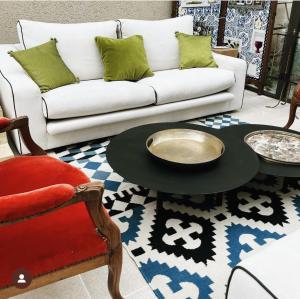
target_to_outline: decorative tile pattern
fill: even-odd
[[[247,73],[251,78],[259,79],[260,77],[262,62],[262,54],[264,50],[264,43],[266,34],[268,27],[270,6],[271,0],[263,1],[263,9],[247,8],[247,10],[240,7],[239,8],[233,7],[228,7],[226,17],[224,37],[224,42],[230,44],[239,43],[239,48],[240,58],[244,59],[247,63],[249,67]],[[217,0],[208,7],[183,8],[179,4],[178,11],[178,15],[180,16],[188,14],[194,16],[194,22],[201,20],[203,24],[212,28],[212,45],[216,47],[217,41],[218,31],[221,1]],[[262,44],[258,54],[254,43],[256,41],[261,41]]]
[[[261,68],[263,48],[260,49],[260,53],[256,53],[254,45],[254,40],[264,41],[268,25],[269,14],[270,6],[271,1],[267,0],[268,1],[264,1],[264,9],[260,10],[254,9],[249,9],[245,10],[232,7],[227,7],[227,12],[225,28],[224,41],[231,40],[238,41],[240,45],[239,50],[240,54],[240,58],[244,59],[249,65],[248,71],[248,75],[259,80]]]
[[[177,198],[177,202],[167,195],[163,198],[163,206],[158,209],[155,202],[151,202],[143,207],[142,212],[135,215],[130,210],[115,216],[115,220],[121,229],[127,249],[137,264],[143,275],[154,291],[158,298],[223,298],[231,268],[248,256],[251,252],[284,236],[290,232],[300,228],[299,203],[299,198],[300,189],[290,188],[289,193],[283,193],[281,189],[281,183],[270,187],[268,178],[266,178],[267,185],[260,177],[259,183],[254,180],[242,189],[232,191],[226,194],[222,205],[211,205],[208,211],[203,204],[198,205],[188,197]],[[193,276],[198,278],[203,283],[197,282],[197,288],[188,284]],[[127,232],[134,236],[128,241]],[[172,284],[182,286],[172,288]],[[131,225],[138,222],[138,227]]]
[[[296,196],[292,197],[294,205],[296,209],[297,214],[299,217],[300,219],[300,195],[294,195]]]
[[[246,123],[242,121],[236,118],[235,118],[228,114],[224,114],[222,115],[217,115],[199,119],[198,121],[206,126],[211,127],[215,129],[218,129],[232,125],[244,124]],[[193,122],[196,123],[197,125],[197,122]]]
[[[181,16],[189,14],[187,15],[193,15],[194,17],[194,22],[199,21],[200,21],[204,24],[212,29],[212,44],[213,46],[217,45],[218,27],[219,23],[219,19],[221,4],[221,0],[216,0],[214,4],[207,7],[184,8],[183,8],[179,6],[178,11],[178,15]]]
[[[288,180],[282,189],[282,181],[275,177],[259,175],[244,187],[226,193],[222,204],[215,204],[212,196],[197,197],[160,194],[163,204],[158,210],[156,205],[157,193],[153,191],[129,183],[111,169],[106,159],[105,152],[110,139],[102,139],[53,150],[50,154],[81,169],[93,180],[99,180],[103,182],[106,188],[103,200],[105,206],[120,228],[122,235],[123,245],[132,257],[146,280],[149,284],[158,298],[176,298],[180,299],[195,298],[224,298],[227,281],[232,267],[245,258],[251,252],[295,230],[300,227],[300,188],[299,179]],[[195,124],[219,128],[243,122],[226,114],[197,119],[190,122]]]
[[[226,194],[227,198],[228,209],[231,213],[231,215],[234,215],[240,218],[252,219],[256,221],[261,221],[265,223],[270,223],[274,225],[279,225],[283,226],[287,221],[287,217],[283,207],[282,201],[282,197],[278,193],[274,192],[256,189],[245,186],[231,191]]]
[[[173,298],[200,298],[200,291],[201,293],[201,298],[209,298],[209,294],[213,291],[210,286],[212,282],[210,278],[206,276],[202,277],[199,274],[195,273],[192,274],[185,270],[181,271],[175,266],[170,268],[166,263],[161,264],[156,261],[153,262],[149,260],[144,265],[142,262],[140,270],[144,273],[150,273],[149,278],[151,282],[151,285],[158,299]]]
[[[231,224],[226,230],[227,236],[228,242],[227,240],[229,255],[229,261],[228,265],[232,267],[236,266],[243,258],[245,258],[250,251],[257,249],[261,246],[272,240],[277,240],[284,236],[284,234],[279,234],[275,232],[270,232],[266,230],[262,230],[258,228],[252,228],[246,225],[238,224]]]
[[[193,216],[176,211],[161,209],[163,210],[156,211],[154,223],[152,226],[151,236],[149,238],[149,244],[152,250],[156,250],[160,253],[166,253],[170,255],[172,254],[178,257],[182,257],[187,260],[192,259],[197,263],[202,262],[206,264],[208,260],[214,260],[215,250],[214,240],[215,230],[211,221],[202,217]]]

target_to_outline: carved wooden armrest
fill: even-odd
[[[4,118],[0,118],[0,133],[7,132],[12,131],[10,130],[18,129],[20,132],[23,140],[26,146],[33,156],[34,155],[46,155],[46,152],[39,146],[34,142],[31,136],[28,123],[28,117],[24,116],[23,116],[13,119]]]
[[[109,249],[111,257],[115,251],[119,249],[122,245],[121,240],[121,236],[120,231],[117,225],[113,222],[108,213],[104,207],[101,200],[96,200],[96,192],[100,191],[99,195],[101,199],[103,194],[104,189],[103,187],[99,188],[102,184],[98,182],[93,182],[89,184],[89,198],[85,202],[90,215],[94,223],[97,228],[99,233],[107,239]]]
[[[90,183],[81,185],[75,188],[68,184],[57,184],[27,192],[9,195],[0,197],[0,225],[6,225],[37,217],[45,214],[68,206],[80,202],[85,202],[91,200],[95,200],[101,203],[103,188],[102,183]]]

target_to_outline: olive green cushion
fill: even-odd
[[[145,77],[153,76],[153,73],[150,68],[148,62],[146,55],[144,46],[143,37],[139,35],[135,35],[124,39],[116,39],[103,37],[99,36],[95,38],[97,46],[101,55],[104,67],[104,80],[109,81],[122,81],[120,80],[136,81],[141,79]]]
[[[182,69],[198,67],[218,67],[213,57],[211,45],[211,36],[198,36],[190,35],[178,32],[175,33],[179,43],[179,53],[180,59],[179,68]]]
[[[56,46],[56,39],[51,39],[50,41],[41,45],[35,47],[20,51],[10,52],[9,53],[23,68],[32,79],[39,87],[42,92],[46,92],[52,89],[65,85],[73,83],[78,82],[78,80],[65,64],[60,56]]]

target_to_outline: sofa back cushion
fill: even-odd
[[[193,34],[193,16],[184,16],[182,17],[174,18],[156,21],[132,20],[126,19],[121,19],[121,29],[123,38],[135,35],[142,35],[144,39],[144,44],[150,67],[153,71],[172,69],[179,67],[179,51],[178,42],[175,36],[175,32],[177,31],[188,34]]]
[[[70,24],[48,23],[24,20],[19,20],[17,26],[18,34],[20,42],[23,46],[23,49],[27,49],[41,44],[47,42],[51,38],[57,38],[57,48],[64,62],[75,75],[81,80],[99,79],[103,77],[103,66],[95,41],[95,36],[102,36],[116,38],[116,34],[117,22],[113,21],[86,23]]]

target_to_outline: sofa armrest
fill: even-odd
[[[239,109],[241,108],[243,103],[244,91],[246,76],[247,68],[247,64],[244,60],[236,58],[215,53],[213,53],[214,57],[215,60],[219,67],[219,68],[233,71],[234,73],[235,78],[235,82],[234,86],[229,89],[228,91],[234,95],[234,100],[232,101],[230,109],[232,110]]]
[[[8,53],[8,51],[14,51],[18,49],[13,45],[0,45],[0,93],[1,105],[5,115],[9,118],[16,118],[23,115],[27,115],[29,119],[29,126],[33,139],[43,148],[47,148],[46,130],[46,121],[42,112],[42,96],[39,88],[35,82],[31,79],[23,69]],[[14,132],[12,136],[17,147],[20,153],[28,153],[28,150],[21,140],[18,132]]]

